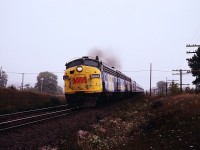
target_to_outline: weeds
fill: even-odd
[[[75,129],[67,124],[60,126],[57,134],[57,145],[54,144],[55,149],[72,149],[95,150],[124,149],[127,150],[138,149],[136,150],[145,149],[200,149],[200,95],[193,95],[186,94],[160,99],[155,98],[145,99],[141,98],[122,105],[112,110],[112,114],[108,117],[103,118],[97,115],[96,116],[97,123],[91,124],[89,120],[81,119],[77,122],[81,125],[75,127]],[[46,143],[48,148],[51,141]]]
[[[125,104],[113,111],[113,115],[111,117],[105,118],[99,121],[99,123],[92,125],[93,130],[89,131],[80,130],[77,134],[78,138],[78,145],[84,149],[116,149],[114,148],[123,149],[189,149],[191,148],[196,149],[200,148],[200,109],[199,111],[200,103],[200,95],[180,95],[173,97],[169,97],[161,100],[141,101]]]

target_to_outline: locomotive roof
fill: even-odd
[[[100,62],[105,66],[112,70],[117,72],[124,76],[125,76],[130,79],[132,79],[120,71],[116,69],[112,66],[109,65],[105,63],[101,60],[100,61],[98,56],[94,57],[90,56],[82,56],[84,57],[75,58],[69,61],[68,63],[76,60],[83,59],[90,59]]]
[[[82,57],[76,57],[68,61],[68,63],[76,60],[83,59],[94,59],[92,60],[100,61],[98,60],[94,57],[90,56],[84,56]]]

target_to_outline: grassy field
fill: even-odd
[[[150,111],[154,116],[144,125],[142,129],[143,133],[143,138],[145,142],[146,148],[159,149],[200,149],[200,95],[183,94],[173,97],[171,97],[155,101],[150,105],[151,110]],[[156,103],[159,103],[159,105],[156,107]]]
[[[41,94],[32,92],[24,91],[19,91],[12,89],[8,89],[0,88],[0,114],[10,113],[14,112],[27,110],[45,107],[59,105],[59,104],[63,104],[65,103],[64,98],[63,96],[57,96],[46,94]]]

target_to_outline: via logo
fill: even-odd
[[[83,83],[87,83],[87,78],[85,77],[77,77],[75,78],[74,79],[74,83],[73,81],[74,84]]]

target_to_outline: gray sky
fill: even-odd
[[[200,0],[133,0],[0,0],[0,64],[7,73],[9,77],[8,85],[13,84],[20,87],[22,75],[17,73],[26,73],[24,82],[33,85],[36,83],[36,77],[39,72],[46,71],[54,72],[58,77],[59,85],[63,86],[62,73],[65,68],[65,63],[70,60],[76,57],[81,57],[90,54],[93,49],[101,49],[105,56],[118,59],[121,67],[120,71],[129,71],[124,73],[130,76],[147,90],[149,87],[149,67],[151,62],[153,66],[153,70],[152,86],[155,87],[157,82],[161,80],[172,79],[179,79],[179,76],[173,76],[171,70],[174,69],[189,69],[186,58],[193,56],[186,54],[186,51],[195,50],[195,48],[186,48],[186,44],[200,44],[200,22],[199,18],[200,12],[199,8],[200,4]],[[183,83],[190,83],[195,79],[190,75],[183,75]]]

